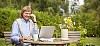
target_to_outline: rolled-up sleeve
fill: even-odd
[[[34,28],[33,32],[34,30],[34,34],[39,34],[39,29],[35,28]]]
[[[33,30],[34,34],[39,34],[39,29],[34,27],[34,22],[33,25]]]
[[[12,28],[11,39],[13,43],[17,44],[21,43],[19,41],[20,36],[19,38],[20,35],[19,32],[20,34],[18,25],[17,21],[14,21],[13,26],[12,24]]]

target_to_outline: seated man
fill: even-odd
[[[12,25],[12,33],[11,33],[11,39],[14,44],[16,44],[16,46],[28,46],[29,44],[28,43],[23,43],[22,41],[24,40],[30,40],[34,38],[32,36],[33,36],[33,34],[38,34],[38,27],[37,26],[36,16],[34,14],[32,14],[32,9],[29,6],[26,6],[22,10],[20,15],[20,18],[17,19],[13,22],[13,25]],[[30,18],[32,18],[30,19]],[[33,19],[31,20],[31,19]],[[34,20],[32,21],[32,20]],[[33,22],[34,21],[34,22]]]

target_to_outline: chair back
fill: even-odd
[[[10,38],[11,34],[11,32],[4,32],[4,37],[6,45],[12,44],[13,45]]]
[[[78,31],[68,31],[68,38],[75,38],[80,39],[81,34],[80,33],[82,32]]]

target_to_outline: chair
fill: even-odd
[[[80,39],[80,35],[82,35],[80,33],[82,32],[79,31],[68,31],[68,38],[76,38]]]
[[[15,46],[14,45],[11,41],[10,36],[11,36],[11,32],[4,32],[4,37],[6,45],[7,46],[11,44],[13,45],[11,46]]]
[[[70,38],[74,39],[78,39],[77,44],[77,46],[80,42],[81,35],[81,31],[68,31],[68,36],[69,40]]]

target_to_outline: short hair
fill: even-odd
[[[24,7],[23,7],[22,11],[21,9],[20,17],[23,18],[23,13],[26,11],[31,11],[31,15],[32,14],[32,10],[30,6],[26,6]]]

